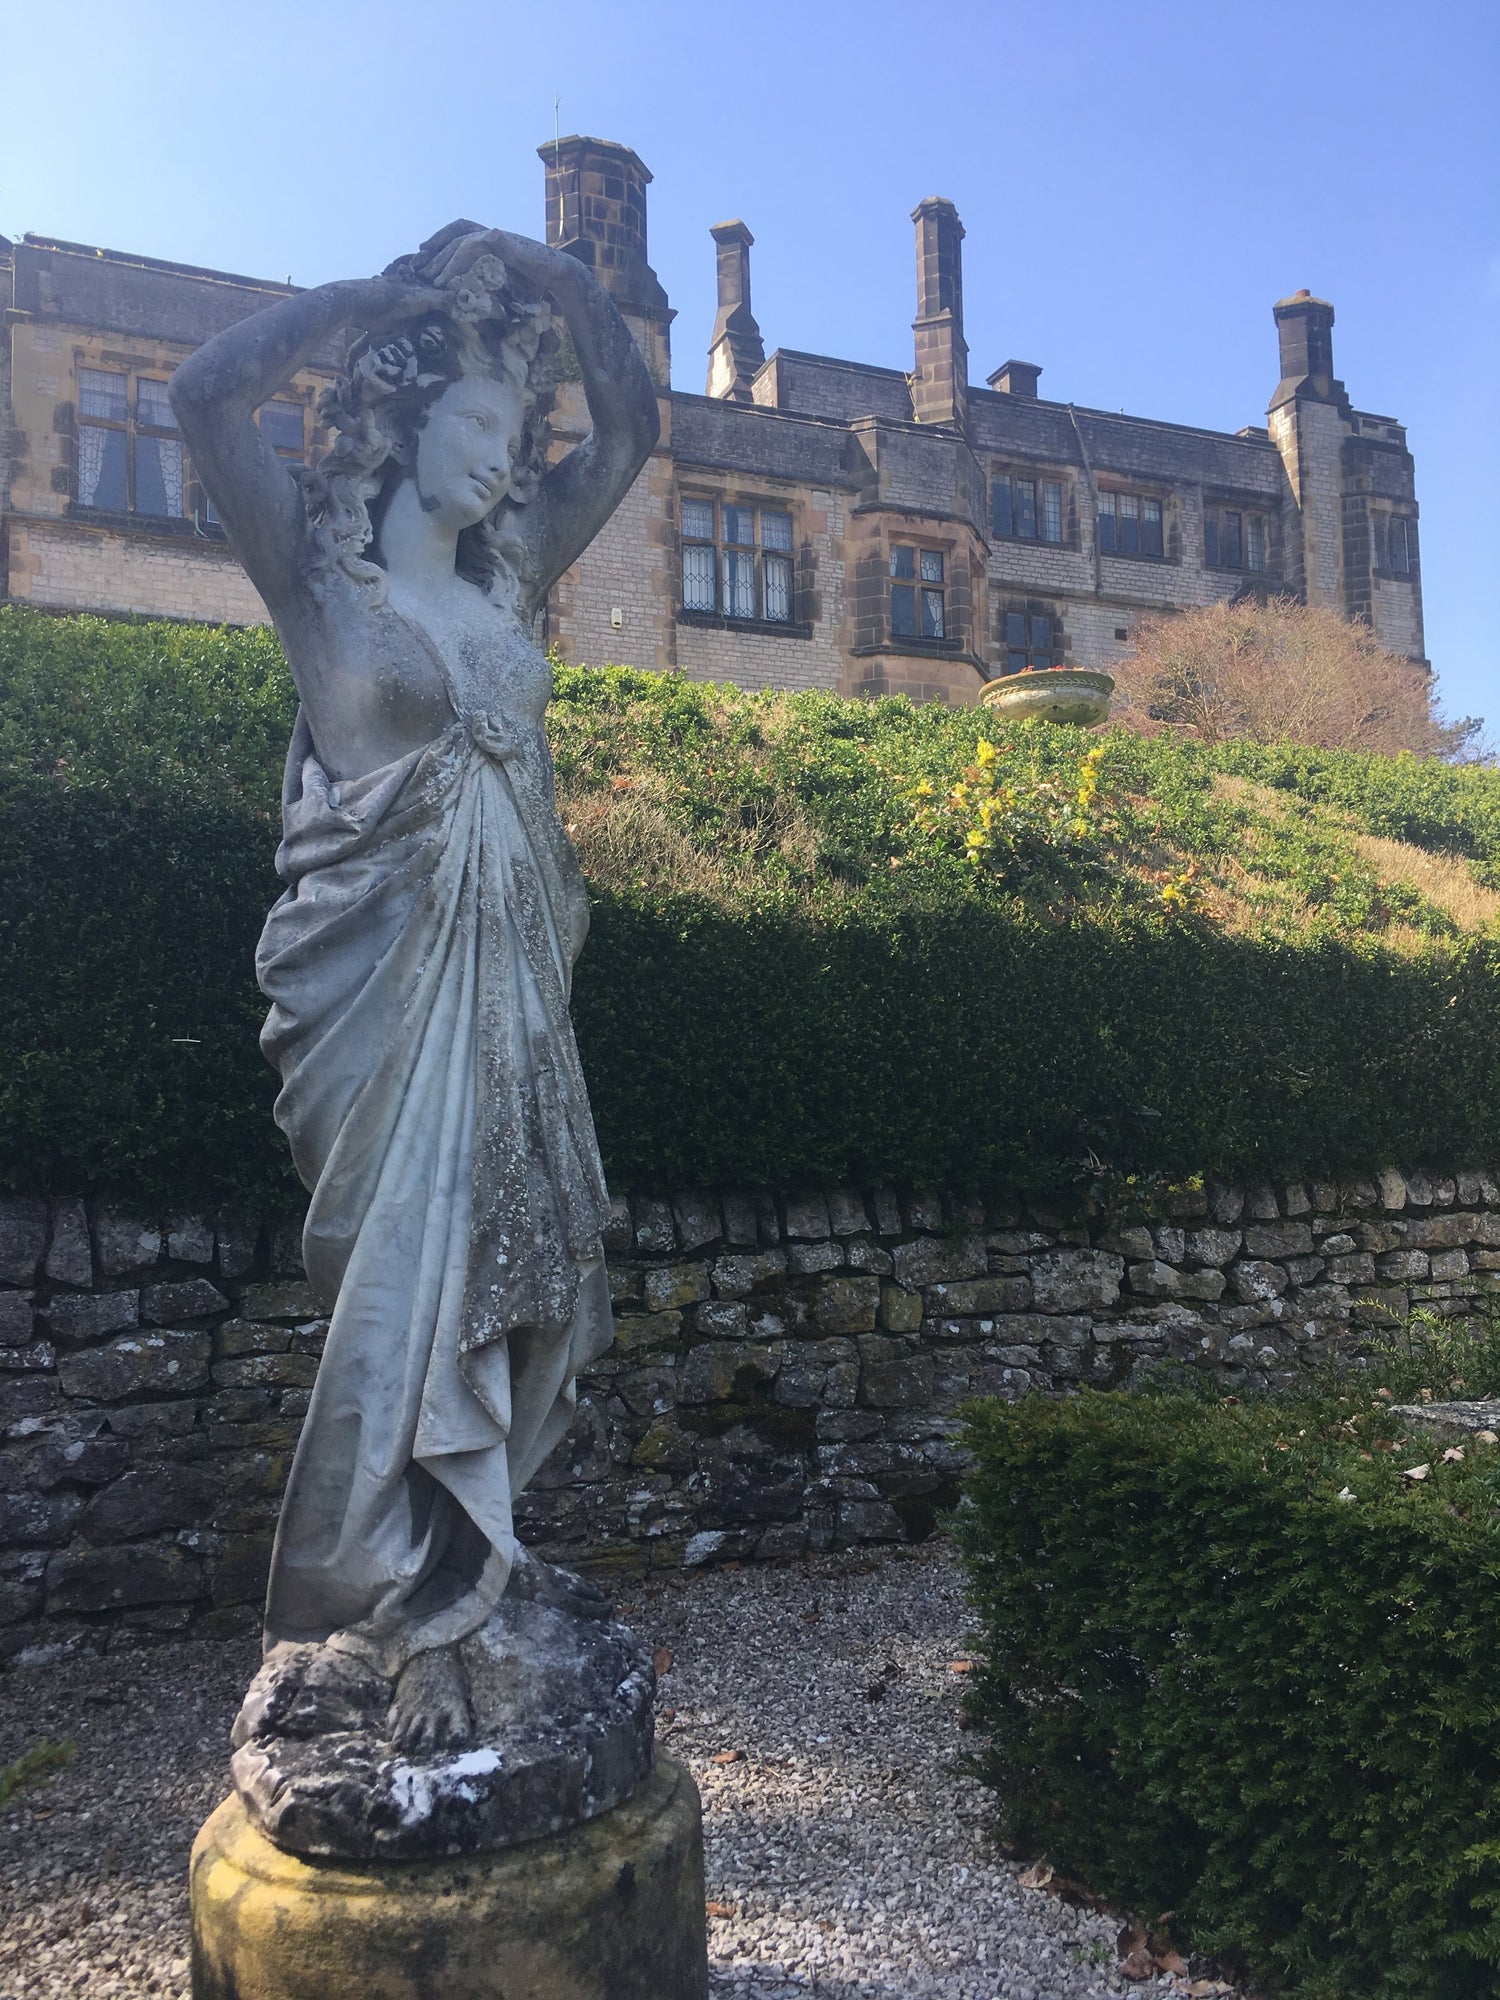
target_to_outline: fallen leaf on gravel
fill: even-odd
[[[949,1672],[960,1675],[972,1673],[974,1664],[971,1660],[963,1659],[950,1662]]]
[[[658,1647],[653,1653],[653,1666],[658,1676],[664,1676],[672,1670],[674,1656],[670,1647],[664,1645]]]
[[[722,1919],[731,1918],[737,1914],[737,1906],[730,1903],[718,1901],[709,1901],[706,1905],[706,1913],[708,1917]]]
[[[1155,1953],[1155,1961],[1159,1970],[1170,1974],[1185,1975],[1188,1969],[1187,1964],[1175,1950],[1169,1949]]]
[[[1225,1982],[1208,1979],[1197,1979],[1192,1982],[1187,1991],[1192,2000],[1214,2000],[1214,1996],[1227,1996],[1232,1994],[1233,1988]]]
[[[711,1757],[711,1762],[716,1765],[731,1765],[746,1759],[746,1752],[742,1749],[732,1749],[716,1753]]]
[[[1051,1881],[1055,1872],[1051,1863],[1039,1862],[1031,1865],[1019,1877],[1020,1887],[1031,1889],[1044,1889]]]
[[[1141,1945],[1130,1952],[1120,1961],[1117,1970],[1123,1977],[1133,1981],[1143,1981],[1154,1977],[1156,1970],[1156,1962],[1145,1946]]]
[[[1430,1464],[1424,1463],[1413,1467],[1403,1469],[1402,1476],[1406,1479],[1416,1482],[1424,1481],[1428,1477],[1430,1470]]]

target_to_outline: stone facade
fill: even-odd
[[[1281,373],[1266,425],[1218,433],[1041,399],[1037,364],[1008,360],[980,387],[970,382],[963,322],[962,224],[951,202],[932,196],[916,206],[917,285],[912,374],[765,345],[750,300],[751,231],[738,219],[713,226],[718,302],[703,396],[672,385],[671,308],[647,257],[647,168],[629,148],[577,136],[544,146],[546,236],[581,257],[616,298],[659,386],[662,439],[629,500],[551,594],[544,635],[575,661],[616,661],[757,686],[974,701],[985,682],[1024,663],[1106,666],[1127,652],[1140,617],[1253,593],[1285,592],[1371,623],[1385,645],[1421,662],[1423,638],[1413,461],[1396,420],[1355,410],[1332,368],[1333,307],[1303,291],[1276,304]],[[286,287],[31,236],[0,247],[0,286],[11,298],[0,375],[10,405],[0,461],[0,593],[39,605],[250,622],[265,615],[184,472],[179,516],[85,505],[78,467],[79,367],[157,381],[214,328],[284,295]],[[553,450],[565,451],[589,426],[580,387],[571,382],[558,397]],[[294,385],[306,405],[334,362],[329,354]]]
[[[1500,1169],[1454,1173],[1389,1169],[1341,1182],[1207,1188],[1166,1196],[1156,1217],[986,1205],[977,1199],[893,1188],[635,1193],[615,1201],[606,1244],[618,1327],[615,1348],[580,1379],[576,1425],[517,1507],[524,1539],[551,1558],[606,1570],[778,1557],[924,1536],[957,1493],[959,1408],[968,1398],[1131,1384],[1162,1363],[1203,1371],[1225,1386],[1261,1385],[1360,1347],[1420,1306],[1445,1316],[1493,1309],[1500,1296]],[[326,1329],[300,1268],[297,1227],[230,1215],[128,1213],[89,1202],[0,1198],[0,1661],[190,1630],[210,1636],[255,1624],[277,1508]]]
[[[49,610],[131,614],[246,625],[265,621],[265,606],[237,563],[198,486],[158,395],[179,362],[216,330],[289,294],[291,287],[29,236],[15,246],[0,238],[0,295],[5,305],[0,386],[6,393],[0,466],[0,599],[28,603]],[[316,394],[334,376],[331,354],[280,393],[277,410],[301,426],[303,459],[322,441],[313,416]],[[112,456],[90,494],[88,470],[80,467],[80,439],[107,440]]]

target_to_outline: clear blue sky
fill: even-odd
[[[81,0],[63,12],[10,0],[1,31],[0,230],[38,232],[307,284],[375,269],[456,214],[541,234],[541,168],[534,151],[553,131],[591,133],[631,144],[651,169],[651,257],[675,307],[676,383],[701,390],[713,302],[712,222],[739,214],[754,230],[754,303],[769,348],[779,344],[909,368],[914,281],[910,210],[924,194],[951,196],[966,222],[966,325],[975,380],[1012,355],[1043,364],[1043,395],[1226,430],[1261,421],[1277,372],[1272,301],[1304,285],[1336,303],[1335,361],[1357,406],[1403,419],[1417,463],[1428,645],[1450,710],[1500,716],[1500,529],[1496,326],[1500,308],[1500,4],[1491,0],[1001,0],[819,0],[727,8],[679,0],[531,5],[479,0],[298,0],[162,1],[147,11]]]

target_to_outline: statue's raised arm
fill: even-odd
[[[176,369],[168,394],[200,478],[210,496],[251,579],[273,608],[289,599],[309,562],[307,513],[294,477],[263,438],[253,412],[287,385],[324,345],[345,330],[379,331],[392,324],[444,309],[452,302],[435,288],[392,274],[373,279],[333,282],[302,292],[217,334]]]
[[[345,558],[361,558],[374,536],[370,520],[340,521],[340,498],[313,480],[303,492],[261,435],[253,414],[342,330],[366,335],[350,354],[350,373],[325,403],[339,434],[325,470],[368,475],[370,392],[398,400],[382,417],[417,419],[459,373],[482,374],[487,350],[497,378],[515,374],[521,356],[530,408],[512,443],[510,477],[485,527],[489,538],[505,545],[524,616],[534,615],[552,582],[581,553],[616,507],[660,435],[655,391],[638,349],[611,299],[576,258],[529,239],[462,221],[450,225],[377,278],[334,282],[299,294],[216,335],[177,369],[169,393],[197,470],[249,575],[273,609],[291,609],[333,534]],[[545,295],[568,328],[593,423],[591,434],[555,467],[538,463],[538,446],[548,407],[546,351],[558,347]],[[384,457],[402,462],[400,446]]]

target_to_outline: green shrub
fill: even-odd
[[[560,792],[590,878],[595,919],[575,984],[575,1016],[608,1172],[615,1183],[886,1178],[1044,1189],[1097,1172],[1282,1176],[1366,1168],[1377,1158],[1478,1160],[1500,1122],[1500,935],[1466,931],[1415,893],[1381,883],[1350,844],[1388,765],[1395,790],[1426,787],[1421,827],[1482,857],[1500,779],[1419,765],[1308,752],[1311,762],[1244,769],[1290,807],[1273,813],[1217,782],[1244,750],[995,722],[987,714],[826,696],[753,696],[660,673],[561,666],[550,723]],[[274,637],[193,627],[50,618],[0,607],[0,1185],[66,1191],[107,1188],[158,1198],[281,1200],[295,1189],[269,1113],[275,1082],[257,1054],[253,945],[271,899],[281,764],[295,701]],[[978,794],[951,805],[983,741],[996,749]],[[998,800],[1004,807],[973,866],[968,833]],[[1337,778],[1366,807],[1312,801]],[[1232,891],[1233,920],[1207,913]]]
[[[1188,1393],[1102,1394],[971,1407],[966,1438],[975,1457],[957,1527],[980,1633],[970,1705],[987,1743],[979,1759],[1003,1837],[1150,1917],[1173,1909],[1177,1932],[1310,2000],[1495,2000],[1500,1974],[1500,1448],[1476,1442],[1445,1460],[1443,1442],[1405,1427],[1365,1382],[1295,1402],[1236,1405]]]
[[[0,827],[0,1164],[6,1186],[63,1192],[113,1188],[164,1200],[215,1197],[285,1202],[295,1190],[284,1142],[270,1118],[276,1079],[257,1049],[265,1006],[253,979],[253,954],[265,911],[278,892],[270,825],[233,793],[214,799],[191,785],[74,786],[35,780],[11,786]]]

